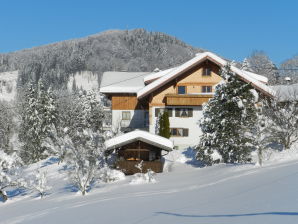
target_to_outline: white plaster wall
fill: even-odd
[[[129,128],[136,129],[140,129],[145,128],[145,110],[113,110],[112,113],[112,130],[114,131],[118,129],[122,119],[122,111],[130,111],[131,116],[131,120],[129,121],[125,121],[123,122],[128,122],[129,126]]]
[[[202,133],[200,128],[199,125],[199,121],[202,117],[203,115],[201,107],[195,106],[194,107],[190,106],[177,106],[168,108],[193,108],[193,117],[189,117],[183,118],[179,117],[175,117],[175,112],[173,109],[173,116],[169,118],[170,124],[170,128],[188,128],[189,130],[189,136],[187,137],[172,137],[170,138],[178,148],[186,148],[190,146],[194,146],[198,144],[199,142],[200,137]],[[150,108],[152,111],[152,122],[150,126],[149,125],[149,130],[151,133],[155,133],[156,121],[155,112],[155,108],[162,108],[160,107],[154,107]]]

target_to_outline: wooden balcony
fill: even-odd
[[[203,104],[204,103],[208,102],[209,99],[213,97],[213,94],[167,94],[165,97],[165,99],[166,105],[173,106],[199,106]]]

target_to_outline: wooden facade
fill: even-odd
[[[138,140],[120,147],[117,151],[117,157],[116,168],[120,169],[123,172],[127,175],[131,175],[137,173],[141,173],[139,172],[146,173],[150,169],[155,172],[159,173],[163,171],[163,163],[161,160],[161,153],[162,149],[156,146]],[[142,162],[141,170],[136,166]]]
[[[222,79],[219,75],[219,66],[208,60],[200,64],[196,66],[182,74],[177,78],[171,81],[152,93],[149,102],[149,106],[166,106],[172,100],[177,101],[177,97],[173,98],[168,98],[165,96],[173,96],[178,94],[178,86],[186,86],[186,93],[182,95],[198,95],[202,94],[202,86],[212,86],[212,93],[215,89],[214,86],[218,84]],[[193,105],[197,105],[197,103],[206,102],[211,96],[204,96],[200,99],[196,98],[195,101],[198,101]],[[180,100],[181,101],[178,105],[183,105],[182,102],[184,101],[188,102],[193,98],[189,96]],[[210,76],[204,76],[203,73],[206,68],[211,70]],[[191,103],[185,105],[192,105]]]
[[[111,96],[112,106],[112,110],[147,110],[148,108],[148,103],[141,101],[138,100],[136,95],[134,94],[114,94],[112,95]]]

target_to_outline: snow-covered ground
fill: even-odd
[[[18,75],[18,71],[13,71],[9,72],[4,72],[0,73],[0,100],[11,101],[15,98],[16,92],[16,87]]]
[[[35,193],[22,193],[26,196],[16,196],[0,205],[0,223],[26,223],[30,224],[41,223],[120,223],[124,224],[149,223],[161,223],[165,224],[186,223],[298,223],[298,153],[294,149],[287,152],[278,152],[265,154],[266,159],[262,168],[253,164],[239,165],[231,165],[221,164],[210,167],[200,168],[195,165],[192,151],[175,151],[166,156],[166,172],[155,175],[156,182],[144,184],[130,184],[134,176],[129,176],[118,182],[107,184],[100,184],[84,197],[73,191],[72,187],[68,185],[67,178],[62,166],[49,160],[30,166],[26,172],[32,171],[39,166],[43,166],[42,170],[48,170],[49,184],[53,187],[45,198],[39,199]]]

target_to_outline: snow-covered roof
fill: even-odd
[[[159,72],[154,72],[149,74],[144,77],[144,82],[147,83],[151,82],[167,74],[177,68],[175,66],[174,68],[170,68],[165,70],[157,71]]]
[[[271,88],[275,90],[276,94],[276,98],[280,101],[294,100],[298,100],[298,84],[294,84],[292,85],[281,85],[271,86]]]
[[[117,148],[135,141],[140,140],[144,142],[158,147],[164,150],[170,151],[172,150],[174,146],[172,141],[168,139],[148,132],[139,130],[134,130],[136,131],[129,132],[119,136],[117,136],[113,138],[106,141],[105,144],[107,150]]]
[[[145,76],[149,74],[149,72],[120,72],[110,71],[108,72],[104,72],[102,78],[102,80],[100,86],[100,92],[103,93],[135,93],[137,92],[145,86],[143,80]]]
[[[165,75],[154,81],[138,91],[137,96],[139,99],[145,96],[182,74],[186,71],[192,68],[207,59],[215,63],[220,66],[225,66],[228,62],[215,54],[210,52],[206,52],[197,54],[194,58],[190,60],[170,71]],[[259,81],[261,76],[256,74],[241,70],[234,66],[231,66],[231,70],[237,74],[242,79],[247,82],[251,83],[255,88],[271,96],[274,95],[274,90],[273,90],[265,84]],[[263,77],[262,80],[266,80]]]
[[[255,73],[249,72],[251,71],[242,70],[243,72],[257,80],[265,83],[268,83],[268,78],[262,75],[260,75]]]

